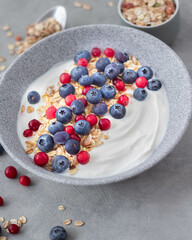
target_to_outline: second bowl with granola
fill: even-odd
[[[119,0],[118,8],[118,12],[122,20],[123,24],[127,26],[136,28],[151,34],[155,36],[163,41],[169,45],[173,43],[176,37],[179,30],[179,0]]]

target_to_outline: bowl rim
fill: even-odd
[[[119,182],[120,181],[134,177],[145,171],[149,169],[158,163],[166,157],[175,147],[181,139],[186,131],[190,121],[192,112],[192,88],[191,86],[189,97],[191,99],[190,104],[187,109],[188,110],[185,115],[185,121],[178,135],[170,145],[168,149],[164,150],[164,152],[156,157],[156,159],[148,163],[143,165],[141,164],[135,167],[120,174],[116,174],[111,176],[99,178],[75,178],[64,176],[61,179],[59,176],[53,177],[48,174],[49,172],[46,175],[45,172],[38,171],[33,167],[30,166],[24,161],[14,155],[14,151],[9,150],[9,146],[4,143],[3,136],[0,130],[0,141],[5,149],[5,150],[9,155],[15,161],[20,165],[30,172],[43,178],[60,183],[72,185],[82,185],[86,186],[95,185],[100,185]],[[68,29],[57,33],[45,38],[32,46],[23,53],[17,58],[12,63],[8,68],[5,73],[4,73],[0,82],[0,88],[3,82],[4,83],[7,72],[14,67],[15,63],[19,62],[23,55],[29,54],[34,48],[38,48],[39,44],[40,46],[46,41],[50,41],[50,39],[58,38],[57,36],[65,34],[68,32],[72,32],[77,29],[79,30],[96,28],[101,27],[107,27],[121,28],[125,30],[129,29],[134,32],[138,32],[145,35],[154,40],[171,51],[174,56],[180,63],[183,69],[186,73],[191,84],[191,79],[187,69],[182,61],[176,53],[168,46],[163,42],[155,37],[149,34],[139,30],[123,26],[108,24],[96,24],[94,25],[88,25],[80,26]]]
[[[135,28],[137,28],[143,30],[151,29],[155,29],[157,28],[165,25],[174,19],[178,12],[179,12],[180,6],[179,0],[174,0],[176,7],[176,9],[174,13],[169,19],[164,22],[161,23],[161,24],[154,26],[142,26],[134,24],[124,18],[121,11],[121,5],[124,0],[119,0],[117,8],[118,8],[118,13],[122,20],[129,25]]]

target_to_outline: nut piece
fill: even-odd
[[[4,62],[5,60],[5,58],[4,57],[0,57],[0,62]]]
[[[58,206],[58,209],[62,211],[66,209],[64,206]]]
[[[21,216],[19,220],[21,220],[21,221],[24,225],[27,221],[27,218],[25,216]]]
[[[66,225],[70,225],[72,222],[72,220],[70,219],[68,219],[64,221],[63,224]]]
[[[74,225],[80,227],[84,225],[85,223],[82,221],[76,221],[75,220]]]
[[[27,113],[31,113],[34,112],[34,108],[32,106],[28,106],[27,109]]]
[[[0,67],[0,71],[4,71],[6,68],[6,66],[5,65],[1,65]]]

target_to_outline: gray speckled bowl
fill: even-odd
[[[166,45],[162,42],[154,37],[141,31],[125,27],[109,25],[89,25],[70,29],[53,35],[43,40],[36,44],[19,57],[16,60],[7,70],[2,80],[0,88],[0,107],[1,111],[0,118],[0,139],[5,149],[12,158],[22,166],[37,175],[50,180],[67,184],[88,185],[104,184],[115,182],[132,177],[152,167],[166,156],[177,144],[183,135],[188,125],[191,116],[192,104],[192,94],[191,81],[188,73],[184,65],[177,55]],[[81,179],[70,177],[65,177],[55,173],[49,172],[44,169],[34,165],[33,161],[25,153],[19,141],[16,130],[17,116],[19,109],[21,97],[30,83],[45,72],[52,66],[60,61],[72,59],[76,52],[83,49],[91,50],[95,45],[103,49],[108,46],[118,50],[126,51],[139,58],[142,64],[148,65],[152,66],[156,73],[157,77],[163,81],[166,89],[170,106],[170,120],[166,134],[162,142],[158,148],[148,159],[138,166],[126,172],[106,178],[86,179]]]

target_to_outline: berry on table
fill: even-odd
[[[120,69],[118,65],[112,63],[112,64],[107,65],[104,70],[105,75],[107,78],[112,80],[117,78],[118,77],[120,73]]]
[[[86,151],[82,151],[77,154],[77,159],[78,163],[82,164],[83,165],[87,164],[89,162],[90,158],[90,154]]]
[[[66,240],[66,230],[61,226],[56,226],[52,228],[49,234],[49,236],[50,240]]]
[[[31,120],[28,124],[29,129],[31,129],[32,131],[36,131],[40,128],[39,127],[41,124],[38,120],[35,119]]]
[[[99,59],[98,59],[96,63],[96,67],[99,72],[104,72],[106,66],[110,64],[110,60],[108,58],[104,57],[103,57]]]
[[[53,159],[52,164],[53,170],[57,172],[57,173],[61,173],[65,171],[65,170],[69,168],[70,164],[69,159],[62,155],[58,155]]]
[[[103,118],[99,120],[99,126],[102,131],[106,131],[110,129],[111,125],[111,124],[110,120],[106,118]]]
[[[70,109],[67,107],[61,107],[57,110],[56,115],[57,122],[58,121],[62,123],[67,123],[71,121],[72,117],[72,113],[71,109]]]
[[[128,69],[123,73],[122,78],[123,82],[127,84],[133,84],[137,78],[139,76],[137,74],[134,70]]]
[[[59,79],[62,84],[70,83],[71,79],[71,76],[67,73],[63,73],[61,74]]]
[[[110,58],[114,57],[115,53],[115,51],[114,50],[110,48],[106,48],[104,51],[104,53],[106,57],[110,57]]]
[[[56,133],[55,133],[53,137],[54,142],[59,145],[65,145],[65,144],[69,139],[70,138],[68,133],[65,131],[61,131]]]
[[[150,67],[146,66],[143,66],[139,68],[137,72],[138,76],[140,77],[144,77],[148,80],[152,78],[153,76],[153,71]]]
[[[42,152],[48,152],[52,150],[54,146],[53,136],[52,138],[52,136],[47,134],[44,134],[40,136],[37,141],[37,145],[38,149]]]
[[[4,152],[4,149],[2,145],[0,143],[0,154],[1,156]]]
[[[82,51],[77,52],[74,58],[74,62],[77,64],[79,59],[85,58],[88,62],[89,62],[91,58],[91,54],[86,50],[82,50]]]
[[[133,95],[133,96],[136,100],[141,101],[145,100],[146,96],[147,98],[147,93],[145,89],[141,88],[138,88],[134,90]]]
[[[40,97],[39,93],[35,91],[31,91],[30,93],[29,91],[27,98],[29,103],[31,104],[35,104],[39,102],[40,101]]]
[[[70,135],[74,134],[74,130],[73,126],[69,125],[65,127],[64,131],[68,133]]]
[[[147,85],[147,79],[144,77],[138,77],[135,82],[135,83],[138,88],[145,88]]]
[[[0,195],[0,206],[4,205],[3,204],[3,199]]]
[[[96,116],[93,114],[89,114],[86,118],[86,122],[87,120],[90,124],[92,126],[96,125],[98,120]]]
[[[79,141],[77,142],[81,142],[81,138],[76,134],[75,133],[70,135],[70,139],[73,139]]]
[[[126,112],[126,108],[122,105],[117,103],[117,104],[112,105],[110,108],[109,112],[112,117],[116,119],[121,119],[125,116]]]
[[[83,58],[80,58],[77,63],[78,66],[82,66],[87,67],[88,63],[87,59]]]
[[[23,136],[27,138],[27,137],[31,137],[33,135],[33,131],[30,129],[26,129],[25,131],[24,129]]]
[[[23,176],[19,177],[19,183],[24,186],[29,186],[31,182],[30,178],[27,176]]]
[[[82,91],[82,94],[85,95],[86,95],[89,90],[94,88],[91,86],[85,86]]]
[[[76,122],[80,120],[85,120],[85,116],[83,115],[76,115],[75,119],[75,123]]]
[[[84,104],[85,108],[88,104],[87,100],[84,98],[79,98],[78,100],[82,102]]]
[[[69,95],[65,97],[65,102],[67,106],[70,106],[72,102],[76,100],[76,97],[72,94]]]
[[[80,78],[84,75],[88,75],[88,69],[86,67],[82,66],[79,66],[75,67],[72,69],[70,74],[73,81],[77,81],[75,82],[79,81]]]
[[[79,141],[78,141],[74,139],[71,139],[67,141],[65,145],[65,149],[68,153],[72,155],[76,155],[80,150],[80,145]]]
[[[8,178],[12,178],[10,179],[16,178],[17,174],[17,172],[16,168],[12,166],[8,166],[5,170],[5,176]]]
[[[69,83],[67,83],[63,85],[59,88],[59,95],[63,98],[64,98],[69,95],[72,94],[76,93],[75,92],[75,89],[73,85]]]
[[[101,50],[99,48],[95,47],[96,48],[93,48],[91,53],[93,57],[99,57],[101,54]]]
[[[124,91],[125,89],[125,83],[122,81],[116,81],[116,82],[115,86],[118,91]]]
[[[79,115],[83,113],[85,109],[85,108],[84,104],[80,101],[78,100],[76,100],[72,102],[70,106],[71,109],[73,113]]]
[[[54,135],[56,132],[63,131],[64,129],[64,125],[60,122],[56,121],[49,124],[51,125],[48,126],[48,130],[50,134]]]
[[[79,120],[79,121],[75,123],[74,128],[76,133],[82,135],[87,135],[89,133],[90,129],[90,123],[88,121],[84,120]]]
[[[48,119],[54,119],[55,117],[55,113],[56,115],[57,108],[53,106],[49,107],[46,111],[46,115]]]
[[[162,86],[162,84],[159,80],[155,79],[151,79],[153,80],[149,80],[147,84],[147,88],[152,91],[156,91],[160,89]]]
[[[18,225],[14,224],[10,224],[8,228],[9,232],[9,233],[13,234],[17,234],[19,232],[19,228]]]
[[[78,83],[82,86],[89,86],[93,84],[93,78],[88,75],[84,75],[79,79]]]
[[[100,90],[95,88],[91,89],[87,92],[86,97],[87,101],[92,104],[96,104],[100,102],[102,98],[102,94]]]
[[[114,98],[116,95],[116,90],[114,86],[110,84],[105,84],[107,85],[103,85],[100,90],[101,90],[102,96],[103,98],[108,100]]]
[[[129,57],[127,53],[120,52],[116,52],[115,56],[118,61],[118,62],[123,63],[129,60]]]
[[[49,159],[48,155],[46,153],[42,152],[39,152],[35,154],[34,159],[34,163],[39,166],[43,166],[47,164]]]
[[[93,106],[93,113],[97,116],[102,116],[107,112],[108,108],[106,104],[107,103],[101,102]]]
[[[123,106],[127,106],[129,102],[129,98],[125,95],[121,95],[118,99],[117,103],[123,105]]]
[[[103,84],[104,86],[107,80],[104,74],[103,74],[99,72],[96,72],[92,74],[92,76],[93,84],[99,87],[103,86]]]

